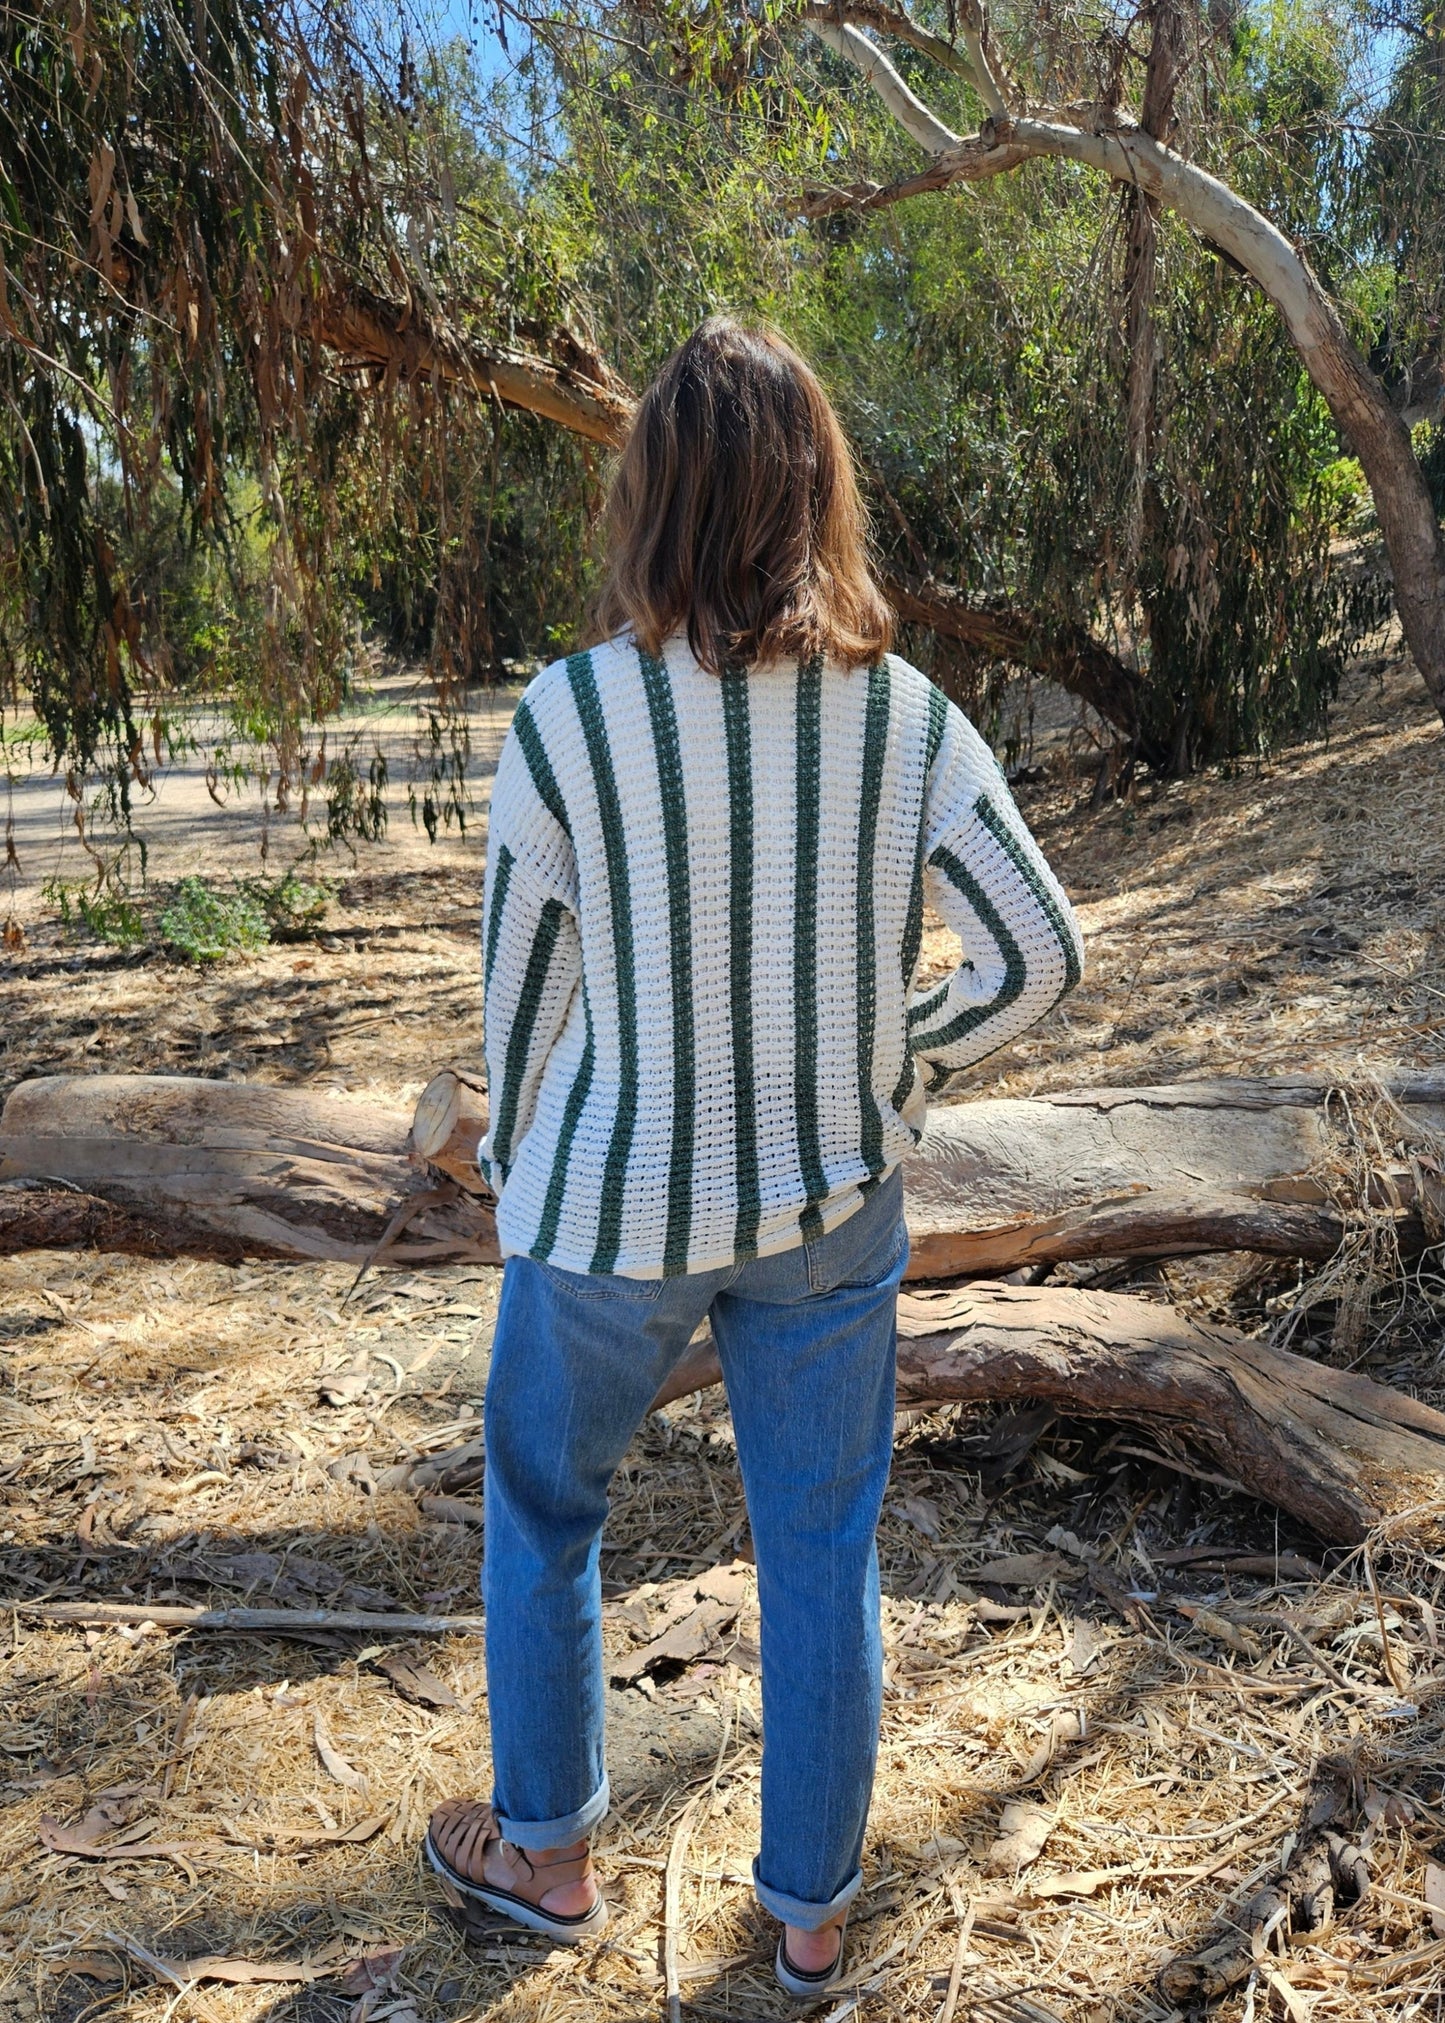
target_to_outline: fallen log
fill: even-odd
[[[1381,1522],[1418,1512],[1422,1525],[1445,1519],[1445,1415],[1400,1392],[1216,1326],[1198,1326],[1167,1305],[1120,1294],[975,1284],[967,1289],[900,1295],[897,1392],[899,1407],[1040,1400],[1078,1417],[1125,1422],[1149,1433],[1161,1463],[1231,1485],[1286,1510],[1331,1543],[1358,1544]],[[722,1379],[713,1344],[704,1340],[693,1347],[654,1401],[654,1408]]]
[[[1445,1184],[1425,1160],[1373,1173],[1364,1205],[1328,1176],[1339,1163],[1340,1141],[1328,1083],[1221,1079],[1130,1089],[1086,1089],[1034,1097],[937,1106],[930,1112],[923,1142],[904,1167],[912,1278],[990,1276],[1033,1265],[1101,1257],[1163,1257],[1229,1249],[1324,1260],[1338,1248],[1354,1208],[1387,1206],[1397,1218],[1401,1248],[1414,1251],[1445,1234]],[[1445,1073],[1401,1078],[1385,1091],[1420,1134],[1445,1134]]]
[[[408,1144],[411,1118],[405,1110],[358,1099],[262,1085],[164,1076],[51,1076],[19,1084],[0,1113],[0,1252],[89,1244],[159,1256],[192,1255],[232,1262],[256,1256],[362,1264],[378,1249],[401,1209],[414,1211],[387,1249],[388,1263],[407,1265],[499,1260],[493,1216],[484,1200],[460,1189],[439,1190],[417,1169]]]
[[[265,1085],[140,1076],[48,1077],[18,1085],[0,1115],[0,1251],[91,1244],[158,1255],[259,1256],[366,1262],[400,1213],[387,1263],[498,1262],[495,1227],[475,1153],[486,1119],[485,1096],[475,1076],[447,1069],[428,1085],[413,1117],[392,1106]],[[1445,1181],[1424,1157],[1374,1173],[1361,1205],[1326,1180],[1339,1148],[1327,1083],[1214,1080],[1138,1089],[1104,1089],[936,1106],[903,1170],[913,1279],[1000,1275],[1023,1267],[1090,1258],[1157,1258],[1233,1248],[1317,1260],[1332,1255],[1360,1205],[1391,1214],[1406,1252],[1445,1236]],[[1400,1081],[1391,1091],[1411,1129],[1445,1134],[1445,1074]]]

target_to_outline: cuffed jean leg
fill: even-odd
[[[728,1292],[714,1301],[713,1322],[728,1389],[757,1558],[762,1623],[763,1751],[761,1849],[754,1872],[763,1907],[792,1925],[814,1930],[835,1918],[860,1886],[859,1865],[876,1761],[882,1666],[875,1532],[889,1473],[895,1403],[895,1299],[902,1254],[882,1284],[838,1289],[792,1305],[763,1305]]]
[[[484,1598],[495,1808],[507,1838],[529,1849],[569,1844],[599,1825],[607,1810],[599,1552],[610,1480],[660,1384],[684,1348],[707,1299],[700,1286],[689,1304],[652,1283],[579,1279],[519,1257],[507,1260],[484,1410],[486,1448]]]

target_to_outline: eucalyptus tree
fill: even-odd
[[[1162,763],[1248,748],[1318,712],[1349,627],[1327,599],[1329,507],[1311,488],[1333,451],[1293,360],[1301,359],[1370,477],[1410,645],[1442,703],[1441,542],[1406,431],[1340,322],[1353,281],[1320,222],[1394,249],[1393,329],[1429,334],[1431,223],[1418,204],[1386,218],[1324,156],[1347,125],[1332,102],[1301,152],[1277,92],[1251,111],[1219,57],[1244,18],[1180,0],[984,15],[944,0],[922,21],[883,5],[501,4],[523,82],[511,98],[359,17],[364,0],[78,0],[68,11],[0,2],[0,711],[28,697],[80,796],[87,767],[102,762],[119,806],[165,744],[176,693],[223,692],[245,734],[268,742],[281,801],[333,789],[336,821],[366,820],[367,798],[324,732],[344,695],[359,619],[380,609],[429,638],[441,687],[435,756],[454,784],[458,684],[508,651],[548,646],[576,613],[599,474],[590,448],[619,439],[636,385],[695,317],[721,299],[774,316],[819,351],[866,456],[899,609],[973,658],[1073,671]],[[189,592],[161,567],[178,534],[203,561],[222,608],[198,653],[177,650]],[[1371,148],[1411,149],[1434,99],[1427,35]],[[989,184],[975,219],[924,197]],[[1241,297],[1239,275],[1254,275],[1276,321]]]
[[[0,0],[0,720],[28,705],[65,774],[84,835],[87,782],[98,769],[119,816],[183,728],[174,704],[203,690],[223,698],[242,741],[264,747],[278,807],[327,791],[334,826],[376,821],[377,794],[325,738],[326,721],[343,703],[355,653],[359,583],[374,574],[377,547],[444,468],[445,381],[458,379],[482,407],[517,396],[546,416],[552,386],[587,376],[509,335],[527,296],[509,270],[501,224],[457,264],[466,208],[484,213],[499,172],[455,149],[436,94],[422,94],[406,33],[378,37],[353,0]],[[177,639],[200,570],[213,591],[205,638]],[[573,394],[570,421],[611,410],[605,389]]]
[[[1320,724],[1345,654],[1379,607],[1379,576],[1338,567],[1331,545],[1350,488],[1327,409],[1308,384],[1281,322],[1236,267],[1125,186],[1116,208],[1088,171],[1057,161],[930,205],[828,208],[807,195],[845,159],[899,177],[911,142],[845,85],[850,71],[797,33],[793,16],[744,24],[728,10],[686,20],[637,9],[573,22],[554,9],[538,21],[530,58],[555,80],[543,145],[526,161],[527,230],[547,237],[608,358],[637,385],[702,312],[720,302],[770,315],[804,343],[827,377],[864,460],[889,592],[909,628],[909,649],[986,713],[994,669],[1010,664],[1048,673],[1092,702],[1133,751],[1173,769],[1263,747]],[[1320,10],[1298,9],[1267,33],[1218,31],[1178,69],[1205,62],[1217,112],[1237,137],[1250,191],[1293,228],[1315,233],[1337,190],[1349,47]],[[522,479],[520,463],[504,435],[501,468]],[[575,425],[592,434],[598,415],[579,403]]]
[[[954,0],[959,33],[950,40],[884,0],[808,0],[800,14],[818,40],[848,61],[928,160],[927,166],[884,184],[837,179],[808,198],[811,214],[883,208],[963,183],[979,183],[1041,158],[1076,162],[1127,188],[1138,202],[1170,211],[1252,277],[1278,312],[1303,365],[1365,473],[1387,550],[1403,632],[1433,701],[1445,719],[1445,539],[1407,426],[1348,332],[1343,311],[1286,231],[1220,174],[1170,144],[1183,126],[1175,101],[1180,77],[1178,0],[1153,0],[1152,35],[1139,105],[1127,107],[1128,73],[1122,61],[1101,78],[1093,59],[1097,46],[1076,31],[1071,42],[1037,32],[1042,17],[1020,12],[1006,53],[980,0]],[[938,75],[962,81],[983,114],[974,132],[961,134],[912,88],[878,40],[879,34],[923,58]],[[1207,103],[1192,122],[1198,139],[1208,144]],[[1130,431],[1141,428],[1134,409],[1145,404],[1137,393],[1131,404]],[[1152,258],[1146,239],[1139,257]]]

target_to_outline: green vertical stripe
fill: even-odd
[[[524,699],[515,712],[513,724],[537,794],[570,839],[571,831],[564,802],[534,719]]]
[[[993,836],[1020,874],[1058,940],[1065,965],[1065,980],[1060,995],[1068,994],[1080,981],[1082,968],[1077,940],[1052,893],[1048,889],[1015,833],[985,795],[979,795],[973,812]]]
[[[956,855],[941,844],[930,855],[929,862],[938,867],[969,903],[988,933],[993,937],[1004,963],[1005,974],[998,991],[986,1002],[968,1006],[936,1032],[915,1034],[910,1042],[914,1051],[932,1053],[949,1046],[1007,1008],[1021,995],[1026,983],[1026,965],[1021,949],[980,883]]]
[[[495,963],[500,927],[515,857],[504,843],[499,850],[493,886],[491,906],[487,924],[484,964],[484,993],[490,985]]]
[[[639,657],[650,716],[662,813],[668,894],[673,1052],[673,1108],[667,1220],[663,1253],[664,1276],[685,1271],[691,1232],[695,1124],[696,1072],[693,1002],[691,909],[686,810],[676,712],[668,672],[662,660],[640,652]]]
[[[584,1048],[565,1107],[537,1236],[529,1254],[545,1262],[555,1244],[566,1187],[572,1147],[580,1119],[590,1091],[595,1065],[595,1046],[590,1002],[584,980],[582,989],[586,1034]]]
[[[755,1256],[761,1209],[757,1140],[756,1098],[752,1019],[752,987],[754,814],[748,676],[744,670],[730,670],[721,677],[727,764],[730,823],[730,871],[729,904],[730,946],[729,977],[735,1124],[737,1211],[734,1249],[739,1260]]]
[[[528,959],[517,1006],[508,1037],[501,1092],[492,1137],[492,1155],[501,1169],[504,1181],[509,1171],[512,1142],[522,1085],[526,1075],[534,1029],[565,910],[560,901],[548,900],[544,905]]]
[[[910,1028],[923,1024],[939,1010],[947,1000],[951,982],[946,981],[926,997],[910,1006],[907,1013],[907,1023]],[[972,962],[965,961],[960,967],[973,967]]]
[[[794,932],[795,1117],[801,1171],[807,1203],[799,1226],[805,1241],[822,1235],[822,1221],[817,1208],[828,1192],[822,1165],[818,1115],[817,899],[821,749],[821,659],[816,657],[797,673],[795,787],[796,814]]]
[[[924,776],[919,812],[913,876],[901,952],[902,981],[905,992],[910,989],[921,949],[924,904],[923,885],[924,849],[929,809],[929,793],[932,771],[938,755],[947,719],[947,699],[935,685],[928,684],[928,712],[924,753]],[[911,1053],[906,1050],[901,1073],[893,1093],[892,1106],[896,1111],[901,1109],[913,1088],[915,1073]]]
[[[590,1269],[594,1274],[613,1271],[620,1248],[624,1186],[638,1109],[638,1060],[635,970],[629,870],[623,821],[608,738],[590,654],[570,656],[566,666],[592,769],[607,868],[617,986],[619,1033],[619,1084],[618,1103],[604,1169],[597,1238]]]
[[[856,958],[858,1095],[861,1121],[860,1154],[868,1173],[875,1176],[883,1169],[883,1121],[874,1087],[874,1054],[877,1020],[877,947],[875,909],[875,858],[877,827],[891,707],[891,675],[886,661],[869,669],[861,778],[856,885]]]

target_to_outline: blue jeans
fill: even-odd
[[[567,1845],[591,1833],[607,1814],[599,1548],[610,1481],[649,1405],[700,1323],[709,1313],[726,1383],[756,1554],[760,1598],[763,1713],[762,1838],[753,1878],[764,1909],[791,1925],[816,1930],[840,1913],[861,1886],[859,1863],[876,1759],[882,1672],[875,1532],[889,1470],[895,1406],[895,1298],[908,1253],[897,1170],[842,1225],[806,1246],[718,1271],[652,1280],[568,1273],[520,1256],[507,1260],[486,1399],[484,1603],[496,1812],[505,1837],[526,1849]]]

